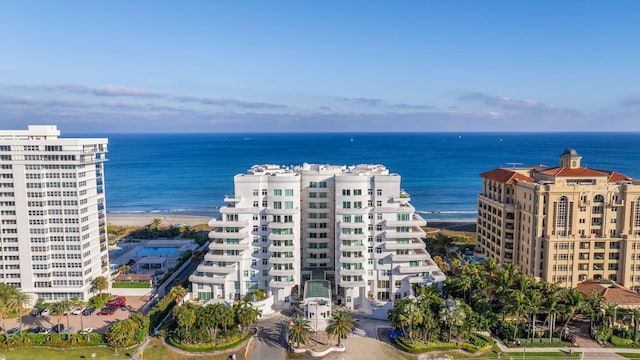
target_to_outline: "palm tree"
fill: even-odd
[[[108,280],[105,276],[98,276],[92,280],[92,287],[96,290],[98,290],[100,295],[102,295],[103,290],[107,290],[109,285]]]
[[[310,335],[312,329],[311,328],[310,321],[301,316],[297,316],[292,322],[289,326],[288,333],[288,338],[289,342],[296,342],[296,347],[300,347],[300,343],[306,344],[308,342]]]
[[[460,307],[458,300],[450,299],[446,299],[445,305],[440,311],[439,315],[441,320],[445,326],[448,330],[448,342],[450,342],[453,329],[458,327],[462,325],[466,315]]]
[[[57,326],[58,338],[60,341],[61,337],[61,330],[60,326],[61,324],[61,320],[64,315],[65,307],[68,306],[61,301],[59,302],[52,303],[50,309],[51,310],[51,314],[57,318]]]
[[[535,340],[537,315],[540,311],[542,307],[543,303],[542,293],[539,289],[533,288],[529,290],[529,313],[530,311],[532,321],[531,326],[531,333],[532,343],[534,339]]]
[[[338,337],[338,346],[342,345],[341,344],[341,339],[346,338],[355,328],[355,323],[350,313],[346,311],[337,311],[332,314],[330,319],[326,328],[326,332],[333,336]]]
[[[69,316],[72,308],[72,304],[70,300],[66,299],[64,299],[59,302],[60,305],[59,305],[64,314],[66,314],[67,325],[67,329],[68,329],[70,324],[69,321]]]
[[[108,344],[114,347],[117,353],[118,348],[128,345],[134,338],[138,330],[138,324],[134,321],[130,319],[126,319],[116,323],[107,329],[105,336]]]
[[[583,307],[584,300],[582,294],[578,289],[574,289],[572,290],[567,290],[563,293],[563,297],[565,310],[567,317],[566,321],[562,329],[561,334],[564,334],[567,328],[568,324],[579,309]]]
[[[633,328],[634,328],[634,332],[633,336],[634,342],[638,342],[638,328],[640,325],[640,308],[637,307],[632,309],[629,312],[632,318]]]
[[[173,311],[173,315],[175,319],[178,326],[182,328],[185,328],[184,337],[185,342],[189,343],[189,331],[191,326],[195,323],[196,319],[196,309],[190,304],[186,304],[183,306],[178,306],[174,307]]]
[[[22,328],[23,324],[22,319],[22,309],[30,303],[30,296],[22,291],[18,288],[16,288],[9,293],[7,301],[7,306],[12,310],[17,312],[20,331],[21,339],[23,339]]]
[[[177,285],[177,286],[172,287],[170,291],[169,292],[169,296],[173,298],[177,306],[178,305],[179,305],[187,294],[187,289],[181,286]]]
[[[150,224],[150,227],[154,230],[156,231],[160,229],[159,228],[162,222],[162,219],[155,217],[157,218],[153,218]]]
[[[243,299],[233,305],[236,321],[242,329],[244,335],[246,335],[248,331],[249,325],[257,323],[258,318],[262,315],[262,311],[252,306],[251,302],[247,299]]]
[[[5,331],[6,334],[6,328],[5,319],[8,314],[10,311],[9,307],[8,307],[4,298],[0,297],[0,319],[2,322],[2,327]]]
[[[76,296],[77,297],[72,298],[71,301],[70,301],[73,307],[80,309],[84,308],[86,306],[86,302]],[[80,330],[84,329],[83,318],[82,314],[80,314],[81,329]],[[89,335],[87,333],[87,340],[89,339]]]
[[[520,322],[522,314],[527,313],[530,307],[528,295],[524,292],[518,291],[513,291],[509,301],[505,307],[508,312],[516,317],[516,321],[513,338],[515,339],[517,337],[517,333],[518,325]]]

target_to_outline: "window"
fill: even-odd
[[[348,223],[352,222],[351,221],[351,216],[349,215],[343,215],[343,222]]]
[[[377,189],[376,191],[376,195],[380,196],[382,195],[382,191],[381,189]]]
[[[285,209],[293,209],[293,201],[285,201]]]
[[[294,194],[294,190],[292,189],[285,189],[285,196],[293,196]]]
[[[357,209],[361,209],[362,207],[362,202],[360,201],[355,201],[354,204],[354,208]]]
[[[282,190],[280,189],[274,189],[273,192],[274,192],[274,196],[281,196],[282,194]]]
[[[362,195],[362,190],[360,189],[354,189],[353,191],[353,195],[356,196]]]
[[[350,189],[343,189],[342,191],[342,195],[345,196],[350,196]]]
[[[309,187],[312,188],[317,188],[318,186],[317,182],[310,182]]]
[[[282,209],[282,202],[278,201],[274,201],[273,204],[273,208],[276,209]]]
[[[351,208],[351,202],[347,201],[343,201],[343,209],[347,209]]]

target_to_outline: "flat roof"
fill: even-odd
[[[318,297],[331,299],[330,286],[330,282],[326,280],[309,280],[305,282],[304,297],[305,299],[310,298],[314,298]]]

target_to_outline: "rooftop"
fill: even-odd
[[[330,282],[325,280],[310,280],[305,282],[304,299],[318,297],[331,299],[330,288]]]

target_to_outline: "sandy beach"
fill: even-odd
[[[191,216],[181,215],[173,216],[146,214],[107,214],[107,221],[109,225],[122,226],[144,226],[150,224],[154,218],[158,218],[162,220],[161,226],[166,226],[179,224],[193,226],[203,224],[207,224],[213,218],[202,216]]]

